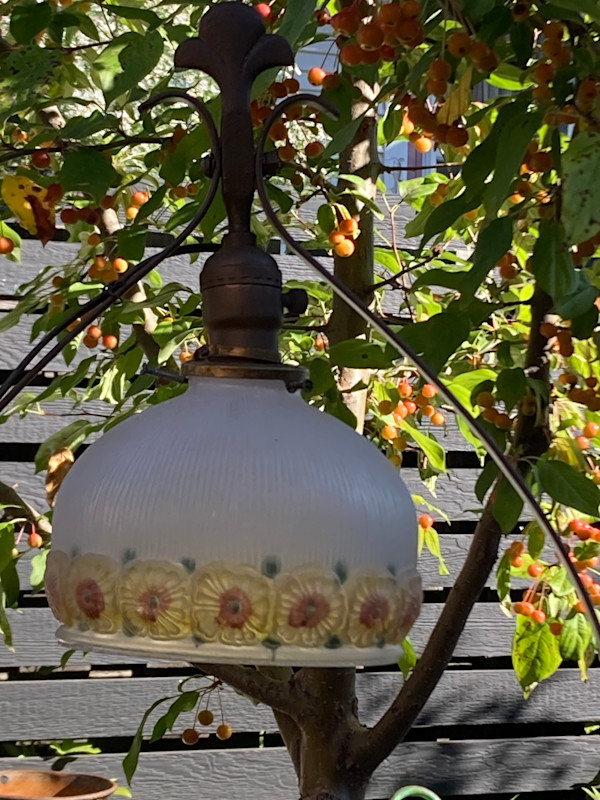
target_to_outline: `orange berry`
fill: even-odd
[[[563,39],[565,30],[563,24],[555,19],[550,21],[546,22],[543,28],[543,34],[545,39],[552,39],[560,41]]]
[[[433,147],[433,143],[431,139],[425,136],[421,135],[417,135],[414,139],[411,139],[412,143],[419,152],[426,153],[430,151]]]
[[[442,426],[445,422],[445,418],[444,414],[438,411],[431,416],[431,420],[432,424],[438,426]]]
[[[542,574],[544,570],[543,566],[536,561],[529,566],[527,571],[530,576],[534,578],[538,578]]]
[[[322,142],[318,141],[314,141],[308,143],[305,147],[304,151],[306,156],[311,159],[317,158],[321,156],[324,152],[325,148]]]
[[[214,720],[214,716],[212,712],[208,709],[202,709],[198,714],[197,718],[199,723],[205,726],[211,725]]]
[[[96,233],[93,233],[88,236],[87,242],[90,246],[94,246],[94,247],[100,244],[101,240],[101,239],[100,235]]]
[[[597,436],[600,431],[600,425],[595,422],[588,422],[583,429],[583,435],[588,438],[593,438]]]
[[[436,386],[432,384],[427,383],[422,387],[421,392],[422,395],[427,398],[430,399],[438,394],[438,390]]]
[[[440,57],[434,60],[429,66],[428,73],[430,77],[439,80],[448,80],[452,73],[452,68],[451,63]]]
[[[424,529],[429,529],[433,527],[434,521],[433,517],[430,514],[426,513],[419,516],[418,521],[419,525]]]
[[[360,24],[360,13],[352,8],[346,8],[335,14],[331,19],[331,24],[334,29],[335,30],[347,36],[351,36],[356,33]]]
[[[233,730],[231,726],[225,723],[218,726],[216,733],[217,737],[221,740],[225,740],[230,738],[233,734]]]
[[[417,406],[415,402],[411,400],[405,400],[404,403],[404,407],[406,408],[408,415],[411,415],[415,413],[417,409]]]
[[[531,615],[532,621],[538,624],[542,624],[546,621],[546,616],[545,612],[540,609],[536,609]]]
[[[461,58],[469,54],[472,44],[469,34],[465,32],[458,31],[451,34],[447,41],[447,48],[450,53],[457,58]]]
[[[403,17],[407,19],[411,19],[419,16],[421,10],[421,6],[418,0],[405,0],[401,8],[402,13]]]
[[[356,34],[356,41],[363,50],[368,51],[373,51],[378,49],[383,43],[383,32],[379,25],[375,23],[363,23],[360,26]]]
[[[350,257],[355,251],[355,247],[354,242],[350,239],[344,239],[344,241],[338,243],[334,246],[334,250],[336,254],[340,257]]]
[[[127,206],[125,213],[126,217],[128,220],[132,220],[136,218],[139,213],[139,208],[138,208],[134,206],[129,206],[128,208]]]
[[[35,531],[32,531],[29,535],[27,540],[29,547],[36,548],[41,548],[43,545],[43,539],[41,535]]]
[[[339,59],[342,64],[349,66],[354,66],[360,64],[362,59],[362,53],[361,48],[356,44],[351,42],[344,45],[339,52]]]
[[[345,218],[340,222],[339,227],[341,232],[348,236],[352,235],[359,230],[359,225],[356,219],[352,218]]]
[[[13,252],[15,245],[12,239],[5,237],[0,237],[0,254],[4,255],[8,255]]]
[[[323,351],[326,349],[327,343],[326,337],[322,333],[318,333],[315,338],[314,346],[317,351]]]
[[[407,398],[411,396],[413,392],[413,387],[411,383],[407,379],[403,379],[398,385],[398,391],[401,397]]]
[[[578,446],[582,450],[587,450],[590,445],[590,439],[585,436],[581,435],[577,436],[575,440]]]
[[[398,436],[398,430],[395,426],[391,425],[385,425],[382,429],[381,434],[383,438],[392,443]]]
[[[83,338],[83,344],[87,347],[91,349],[91,348],[95,348],[98,344],[98,339],[87,334]]]
[[[397,37],[404,45],[411,46],[415,46],[421,43],[424,39],[424,31],[419,21],[414,18],[405,18],[397,25],[396,32]]]
[[[188,350],[183,350],[179,355],[179,359],[181,363],[185,363],[193,359],[194,358],[193,353]]]
[[[453,125],[449,127],[447,134],[447,143],[454,148],[462,147],[468,143],[469,137],[467,129],[463,127]]]
[[[310,69],[308,73],[308,80],[312,85],[317,86],[321,86],[325,77],[327,73],[323,68],[315,66]]]
[[[129,266],[129,262],[122,258],[118,257],[113,260],[112,265],[112,269],[119,274],[126,272]]]
[[[131,196],[131,205],[138,207],[140,207],[148,201],[150,196],[148,192],[142,190],[138,190]]]
[[[434,406],[430,404],[425,404],[421,409],[423,416],[428,417],[433,417],[433,416],[436,412],[436,410]]]
[[[288,143],[278,148],[277,152],[279,157],[282,161],[289,162],[293,161],[297,154],[297,150],[290,144]]]
[[[328,234],[328,239],[331,244],[336,245],[346,240],[347,236],[338,229],[335,229]]]
[[[185,729],[181,735],[181,739],[184,744],[191,746],[196,744],[199,740],[200,736],[196,730],[192,728],[187,728],[189,729]]]
[[[91,325],[87,330],[87,335],[93,338],[99,340],[102,336],[102,332],[100,326],[96,325]]]
[[[118,345],[118,340],[116,336],[112,334],[107,334],[102,337],[102,344],[108,349],[115,349]]]
[[[502,430],[509,430],[512,426],[512,421],[508,414],[504,413],[497,413],[494,422],[497,427]]]
[[[563,628],[563,624],[558,621],[554,621],[550,623],[549,628],[551,633],[556,636],[560,636],[562,632]]]

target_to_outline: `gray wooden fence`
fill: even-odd
[[[563,668],[524,701],[509,660],[513,622],[500,612],[491,585],[476,604],[450,665],[409,736],[377,771],[368,792],[370,798],[387,798],[402,785],[415,782],[429,786],[445,798],[511,798],[516,792],[525,799],[568,800],[585,797],[577,785],[591,781],[600,769],[600,738],[584,729],[600,717],[600,671],[592,667],[588,684],[583,684],[576,666]],[[181,678],[194,673],[185,663],[165,664],[93,654],[73,656],[65,669],[51,672],[42,668],[59,663],[63,651],[54,640],[55,623],[43,596],[28,592],[27,564],[22,564],[22,612],[9,614],[14,631],[14,652],[0,643],[0,769],[48,764],[123,779],[121,762],[144,711],[157,699],[173,692]],[[254,705],[231,691],[223,691],[224,713],[236,731],[227,743],[207,734],[194,749],[181,744],[178,733],[192,720],[181,720],[173,735],[143,749],[133,787],[134,800],[179,800],[184,797],[295,800],[297,794],[294,773],[268,707]],[[420,562],[427,599],[411,637],[418,651],[422,649],[467,552],[478,513],[474,491],[478,461],[450,421],[446,432],[451,472],[438,480],[436,504],[444,509],[453,523],[439,526],[449,575],[440,576],[436,559],[425,554]],[[35,474],[32,460],[40,441],[70,421],[67,402],[51,406],[62,416],[30,415],[24,420],[13,418],[0,428],[0,480],[14,486],[39,509],[45,506],[43,478]],[[27,241],[22,265],[2,262],[0,273],[0,315],[12,307],[17,288],[45,264],[61,265],[72,256],[73,245],[53,241],[43,251],[37,242]],[[359,670],[358,693],[361,717],[367,724],[375,721],[403,680],[397,669]],[[30,320],[26,320],[0,337],[0,379],[28,348]],[[199,267],[182,258],[173,258],[162,267],[163,276],[196,287]],[[49,742],[84,738],[101,751],[97,754],[59,757]],[[290,255],[277,255],[285,279],[311,277],[306,268]],[[407,466],[401,473],[411,490],[426,495],[416,470]],[[59,359],[47,368],[45,379],[66,368]],[[386,299],[386,309],[393,313],[397,304],[391,292]],[[16,758],[16,745],[26,757]]]

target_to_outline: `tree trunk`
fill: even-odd
[[[308,694],[310,702],[301,704],[296,719],[299,740],[297,769],[301,800],[364,800],[367,781],[355,775],[348,754],[348,747],[353,731],[361,728],[356,714],[357,704],[355,693],[355,669],[326,669],[304,668],[299,674],[299,694]]]
[[[366,194],[371,198],[375,197],[378,172],[378,161],[376,136],[377,126],[375,111],[370,105],[377,92],[377,86],[373,87],[363,81],[347,76],[353,83],[356,98],[352,107],[353,119],[365,115],[352,141],[340,155],[340,173],[345,174],[356,174],[366,181]],[[356,240],[356,251],[348,258],[334,256],[334,274],[368,304],[371,299],[371,289],[374,279],[373,232],[373,215],[367,207],[348,196],[344,201],[352,215],[358,219],[361,233]],[[328,327],[328,337],[332,345],[347,339],[367,336],[368,327],[364,320],[348,307],[345,302],[334,294],[332,315]],[[368,371],[344,367],[339,370],[338,383],[344,403],[356,415],[358,432],[362,433],[367,395],[366,390],[350,391],[357,384],[368,379]]]

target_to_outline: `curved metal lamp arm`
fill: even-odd
[[[383,321],[376,316],[359,297],[334,275],[330,274],[324,266],[292,236],[279,220],[266,191],[264,180],[264,152],[269,129],[285,109],[296,102],[304,102],[331,114],[332,107],[317,97],[310,95],[300,95],[295,98],[287,98],[278,104],[265,122],[257,147],[255,165],[257,191],[266,216],[286,244],[312,267],[334,291],[342,299],[388,343],[415,365],[422,375],[437,387],[441,395],[465,421],[472,433],[480,439],[504,476],[523,501],[531,507],[535,518],[542,529],[555,543],[560,559],[570,575],[585,609],[586,615],[593,628],[597,645],[600,649],[600,623],[589,595],[569,558],[561,537],[554,529],[523,477],[498,446],[490,434],[482,427],[474,416],[446,386],[424,359]]]
[[[204,103],[181,90],[174,89],[163,92],[150,99],[140,106],[140,111],[146,111],[165,101],[182,101],[196,110],[202,120],[206,124],[214,158],[214,171],[205,196],[195,215],[180,233],[159,253],[145,259],[131,269],[120,279],[112,284],[106,286],[102,293],[78,308],[42,338],[21,361],[0,386],[0,411],[4,410],[19,393],[64,347],[115,301],[120,299],[140,280],[163,261],[174,254],[179,247],[195,229],[204,217],[214,199],[221,176],[221,158],[219,137],[213,120]],[[32,368],[26,373],[26,368],[39,353],[52,341],[64,331],[70,328],[66,335]]]
[[[406,798],[422,798],[422,800],[441,800],[441,798],[433,791],[421,786],[414,785],[410,785],[401,788],[392,796],[391,800],[403,800]]]

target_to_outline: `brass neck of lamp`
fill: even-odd
[[[250,107],[251,86],[256,77],[266,69],[294,64],[293,53],[287,41],[278,35],[267,34],[259,14],[250,6],[235,1],[213,5],[200,22],[199,37],[182,42],[175,53],[175,66],[201,70],[214,78],[221,90],[220,152],[222,167],[222,194],[229,221],[229,232],[224,238],[221,248],[206,261],[200,280],[208,345],[204,357],[221,361],[242,360],[279,364],[278,334],[284,318],[281,275],[275,260],[257,245],[250,224],[255,185],[254,170],[254,143]]]

